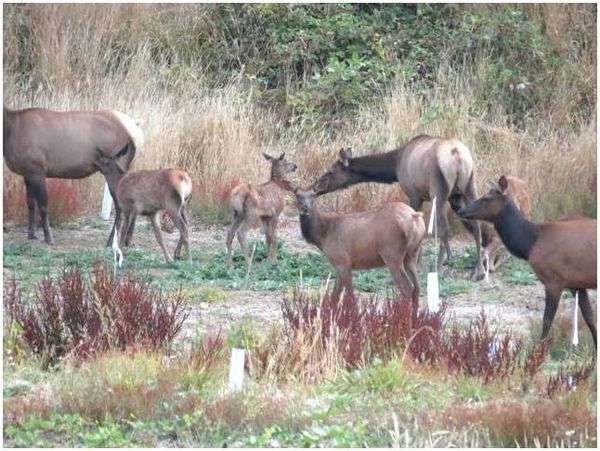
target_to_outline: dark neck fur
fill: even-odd
[[[527,260],[532,249],[539,235],[539,226],[529,221],[518,209],[513,202],[509,199],[508,203],[494,223],[495,228],[502,241],[506,247],[511,253],[519,258]]]
[[[299,216],[302,235],[305,240],[309,243],[314,245],[320,248],[320,219],[318,213],[313,209],[309,212],[303,212],[301,211]]]
[[[362,177],[363,181],[367,182],[392,183],[398,181],[396,172],[397,158],[399,151],[398,149],[385,153],[365,156],[354,158],[350,160],[350,170]]]

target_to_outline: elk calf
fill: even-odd
[[[545,308],[543,320],[542,339],[547,336],[556,312],[562,291],[567,288],[574,294],[579,293],[579,306],[583,317],[590,330],[596,345],[596,330],[593,318],[593,313],[588,296],[587,289],[595,289],[597,285],[596,262],[597,239],[596,235],[597,221],[585,218],[566,219],[538,224],[530,222],[518,208],[507,193],[509,186],[506,177],[502,176],[497,187],[492,188],[487,194],[459,210],[458,214],[464,218],[491,222],[509,252],[519,258],[527,260],[538,278],[545,287]]]
[[[503,264],[509,257],[503,250],[504,246],[501,240],[491,224],[487,223],[481,223],[482,245],[482,259],[485,267],[489,265],[489,272],[493,272]],[[529,217],[531,208],[530,197],[529,191],[526,182],[516,177],[510,176],[505,176],[508,186],[506,194],[512,199],[518,209],[527,217]]]
[[[135,219],[138,214],[149,217],[157,240],[168,264],[173,261],[166,249],[163,240],[158,221],[160,212],[166,211],[180,233],[180,238],[174,253],[174,259],[181,259],[181,249],[185,244],[188,260],[191,260],[188,233],[188,222],[186,207],[191,197],[192,189],[192,182],[190,176],[184,171],[176,169],[164,169],[160,170],[146,170],[131,172],[124,175],[117,186],[116,194],[122,214],[122,223],[119,230],[119,247],[129,243],[133,229]]]
[[[243,253],[249,259],[246,243],[246,237],[249,230],[261,227],[266,237],[269,261],[274,261],[276,257],[276,232],[279,216],[283,210],[285,192],[290,189],[285,176],[298,168],[294,163],[285,160],[285,152],[278,159],[263,153],[264,158],[271,162],[271,173],[269,181],[255,187],[249,184],[242,184],[235,187],[232,191],[230,197],[230,205],[233,211],[233,222],[226,239],[227,255],[227,262],[230,266],[232,262],[231,252],[233,239],[236,234]]]
[[[338,300],[344,287],[347,294],[353,295],[352,269],[366,269],[387,266],[402,296],[412,300],[414,314],[418,309],[419,287],[417,273],[417,260],[421,243],[425,234],[425,226],[422,213],[416,212],[406,204],[396,202],[388,203],[376,210],[347,214],[327,213],[319,211],[315,204],[315,191],[295,190],[300,216],[301,231],[305,240],[319,248],[335,268],[337,275],[332,294],[333,299]]]

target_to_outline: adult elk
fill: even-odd
[[[484,266],[489,266],[489,271],[493,272],[501,266],[508,258],[505,252],[502,252],[504,245],[491,224],[484,222],[480,224],[482,239],[482,253]],[[530,196],[528,187],[525,181],[513,176],[505,176],[508,186],[506,193],[513,201],[518,209],[528,218],[531,210]]]
[[[88,111],[71,111],[61,112],[38,108],[19,110],[10,110],[4,107],[3,112],[3,136],[4,142],[3,153],[6,164],[11,171],[23,176],[26,189],[28,212],[28,239],[35,239],[35,206],[39,210],[46,243],[50,245],[54,242],[48,219],[46,178],[78,179],[87,177],[100,170],[105,178],[116,206],[115,211],[115,220],[107,244],[111,242],[119,215],[115,194],[116,186],[122,175],[129,167],[143,140],[143,133],[131,117],[114,110]],[[109,158],[110,163],[99,167],[100,158]]]
[[[342,149],[339,154],[339,159],[311,186],[318,196],[359,183],[368,182],[389,183],[398,182],[409,199],[410,206],[415,210],[421,209],[423,202],[436,199],[436,218],[438,230],[441,240],[438,259],[438,271],[444,262],[450,260],[449,231],[445,208],[447,200],[455,212],[468,202],[477,197],[474,179],[473,159],[468,148],[459,140],[420,135],[399,148],[389,152],[352,158],[349,149]],[[481,278],[483,274],[480,255],[480,244],[481,240],[479,224],[475,221],[461,219],[462,223],[474,237],[477,250],[477,263],[472,274],[473,278]],[[442,258],[445,250],[446,258]]]
[[[281,154],[279,158],[273,157],[263,153],[264,158],[271,163],[271,172],[269,181],[254,187],[249,184],[242,184],[235,187],[232,191],[230,197],[230,205],[233,211],[233,222],[226,238],[227,256],[227,262],[230,266],[232,262],[231,256],[233,239],[236,234],[242,251],[248,260],[249,258],[246,245],[246,237],[249,230],[261,227],[266,237],[268,249],[268,260],[273,261],[276,257],[276,230],[279,218],[284,206],[284,193],[290,189],[286,176],[298,168],[295,164],[285,159],[285,153]]]
[[[334,267],[337,274],[332,296],[333,300],[339,300],[342,289],[346,289],[346,294],[353,296],[352,269],[366,269],[387,266],[400,293],[407,299],[412,299],[413,314],[417,313],[418,308],[419,288],[417,272],[417,260],[422,240],[425,234],[425,226],[422,213],[416,212],[406,204],[398,202],[388,203],[375,210],[347,214],[329,213],[321,212],[315,204],[315,193],[311,190],[306,191],[295,189],[295,193],[299,209],[301,231],[305,240],[319,248]]]
[[[530,222],[518,208],[507,193],[509,186],[506,177],[502,176],[498,182],[498,186],[494,187],[485,195],[459,210],[458,214],[464,218],[491,222],[509,252],[519,258],[527,260],[534,272],[545,288],[545,306],[541,339],[546,338],[557,310],[562,291],[568,288],[573,294],[578,293],[580,310],[596,345],[596,330],[593,318],[593,313],[588,296],[587,289],[595,289],[597,285],[596,262],[597,239],[596,235],[597,220],[585,218],[566,219],[538,224]]]

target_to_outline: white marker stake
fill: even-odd
[[[233,348],[232,350],[230,366],[229,377],[229,390],[233,392],[239,391],[242,389],[244,374],[244,362],[245,352],[243,349]]]
[[[489,273],[490,265],[489,260],[489,256],[486,252],[485,257],[486,266],[485,271],[485,282],[489,284]]]
[[[574,347],[577,347],[579,342],[578,337],[578,292],[576,292],[575,297],[574,307],[573,322],[573,330],[572,343]]]
[[[435,231],[434,235],[435,239],[435,251],[436,259],[435,263],[436,271],[427,273],[427,308],[429,312],[434,313],[439,311],[439,283],[437,269],[437,222],[435,221],[436,211],[436,198],[435,196],[432,202],[432,206],[428,228],[428,234],[430,235]]]
[[[427,307],[429,312],[434,313],[439,312],[439,293],[438,272],[431,272],[427,274]]]
[[[106,221],[110,219],[110,215],[113,201],[107,182],[104,186],[104,191],[101,210],[100,217]]]

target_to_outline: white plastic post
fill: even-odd
[[[575,297],[574,307],[573,318],[573,330],[572,343],[574,347],[577,347],[579,342],[578,335],[578,292],[576,292]]]
[[[104,191],[100,216],[103,220],[107,221],[110,219],[110,215],[113,201],[107,182],[104,185]]]
[[[429,312],[434,313],[439,311],[439,283],[437,269],[437,244],[437,221],[435,220],[436,216],[436,196],[432,201],[432,206],[428,228],[428,234],[431,235],[433,231],[435,239],[434,242],[434,249],[436,257],[435,262],[435,271],[427,273],[427,308]]]
[[[242,390],[244,374],[244,365],[245,351],[242,349],[234,348],[232,349],[231,358],[229,376],[229,391],[234,392]]]

